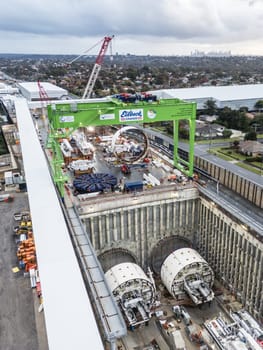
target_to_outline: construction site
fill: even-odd
[[[262,178],[258,175],[258,182],[234,172],[225,164],[210,162],[195,153],[194,137],[195,133],[196,104],[175,99],[159,99],[151,93],[132,96],[117,95],[101,99],[91,99],[92,90],[111,37],[105,37],[82,100],[50,98],[49,86],[39,82],[22,85],[27,97],[17,96],[10,98],[9,112],[17,128],[6,131],[11,156],[9,163],[13,165],[19,160],[19,165],[11,167],[6,164],[2,167],[3,189],[2,200],[13,202],[12,192],[27,190],[29,207],[15,213],[13,230],[16,238],[18,267],[29,275],[31,286],[35,291],[39,300],[39,310],[44,316],[48,349],[84,349],[91,345],[95,349],[141,350],[152,349],[204,349],[263,349],[263,316],[262,277],[263,259]],[[174,127],[173,139],[168,140],[160,134],[156,135],[152,123],[172,120]],[[186,151],[179,142],[178,130],[180,120],[186,120],[189,125],[189,138]],[[61,293],[53,289],[58,273]],[[12,148],[12,137],[19,138]],[[66,92],[58,91],[60,97]]]

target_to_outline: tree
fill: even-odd
[[[173,123],[168,122],[170,123],[166,125],[166,130],[169,135],[173,135],[174,131],[174,128]]]
[[[263,108],[263,100],[259,100],[255,103],[254,107],[259,110],[261,111]]]
[[[243,106],[239,108],[239,111],[244,113],[248,113],[248,107],[244,106]]]
[[[245,132],[249,130],[249,125],[250,121],[248,117],[247,117],[245,113],[240,113],[240,116],[238,122],[238,130],[244,131]]]
[[[205,112],[205,113],[212,116],[213,115],[217,112],[217,110],[216,101],[212,99],[207,100],[204,104]]]
[[[189,130],[188,130],[184,128],[180,128],[179,131],[179,136],[184,139],[188,139],[189,137]]]
[[[126,75],[130,80],[135,81],[137,77],[138,73],[137,69],[133,67],[128,67],[126,74]]]
[[[240,142],[238,140],[234,140],[231,147],[237,150],[239,148]]]
[[[157,75],[156,73],[155,80],[155,84],[159,85],[163,85],[168,82],[169,78],[168,80],[168,73],[164,71],[160,71]]]
[[[259,130],[263,130],[263,115],[262,113],[257,115],[256,115],[254,119],[252,120],[250,126],[257,130],[254,131]]]
[[[232,131],[227,129],[224,129],[223,132],[223,136],[225,139],[230,138],[231,134],[232,136]]]
[[[237,110],[233,110],[227,107],[224,107],[223,109],[218,112],[219,118],[217,119],[217,123],[224,125],[227,129],[233,129],[240,130],[246,132],[249,130],[249,120],[246,116],[246,113],[241,112]]]
[[[244,137],[244,140],[249,140],[256,141],[257,139],[257,135],[255,131],[251,131],[247,133],[246,133]]]
[[[218,123],[225,126],[225,127],[229,127],[228,124],[229,118],[230,120],[230,115],[232,111],[231,108],[227,107],[223,107],[225,108],[219,110],[218,112],[219,118],[218,116],[217,123]]]

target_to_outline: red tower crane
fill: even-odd
[[[42,86],[40,81],[38,80],[37,84],[38,84],[39,93],[40,99],[43,103],[43,101],[48,101],[50,100],[43,86]]]
[[[99,53],[97,57],[90,76],[84,92],[82,98],[82,99],[89,98],[90,98],[92,92],[99,73],[105,55],[107,51],[109,45],[114,36],[105,36],[103,40]],[[82,56],[84,55],[82,54],[70,62],[70,64],[72,63]],[[90,50],[90,49],[86,51],[85,52],[85,53]],[[97,45],[97,44],[92,47],[92,48]]]
[[[37,83],[39,92],[39,95],[42,107],[42,117],[44,120],[45,116],[45,108],[48,102],[50,102],[50,99],[46,91],[40,81],[38,79]]]

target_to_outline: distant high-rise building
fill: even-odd
[[[195,50],[191,53],[192,58],[193,57],[230,57],[231,55],[231,51],[212,51],[205,53],[207,52]]]

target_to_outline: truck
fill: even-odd
[[[176,319],[178,323],[181,322],[181,309],[179,305],[175,305],[177,306],[173,306],[172,309],[174,313]]]
[[[191,342],[194,342],[198,344],[203,345],[204,342],[203,342],[201,330],[198,330],[195,324],[191,324],[185,327],[185,331],[187,335]]]
[[[12,195],[6,194],[2,194],[4,195],[0,195],[0,202],[13,202],[14,198]]]
[[[172,337],[171,342],[172,348],[175,350],[186,350],[186,347],[185,342],[180,331],[178,330],[173,330],[171,334]]]
[[[124,185],[124,191],[128,192],[132,192],[143,191],[143,182],[141,181],[135,181],[133,182],[126,182]]]
[[[176,180],[179,182],[183,182],[187,180],[183,173],[179,170],[178,169],[174,169],[173,172],[173,173],[176,177]]]
[[[186,350],[186,345],[180,330],[175,327],[170,321],[168,324],[166,320],[157,320],[157,325],[161,331],[163,337],[169,346],[170,350]]]
[[[175,317],[179,323],[181,319],[182,320],[183,320],[186,326],[190,326],[188,325],[192,324],[191,318],[189,314],[183,306],[175,305],[177,306],[173,306],[172,310],[173,310]]]
[[[5,184],[6,186],[10,186],[13,185],[13,176],[12,171],[8,171],[4,173]]]
[[[188,326],[192,323],[191,318],[189,314],[183,306],[181,306],[181,315],[184,322],[186,326]]]
[[[130,174],[131,172],[130,168],[127,164],[123,164],[121,167],[121,172],[126,175]]]

